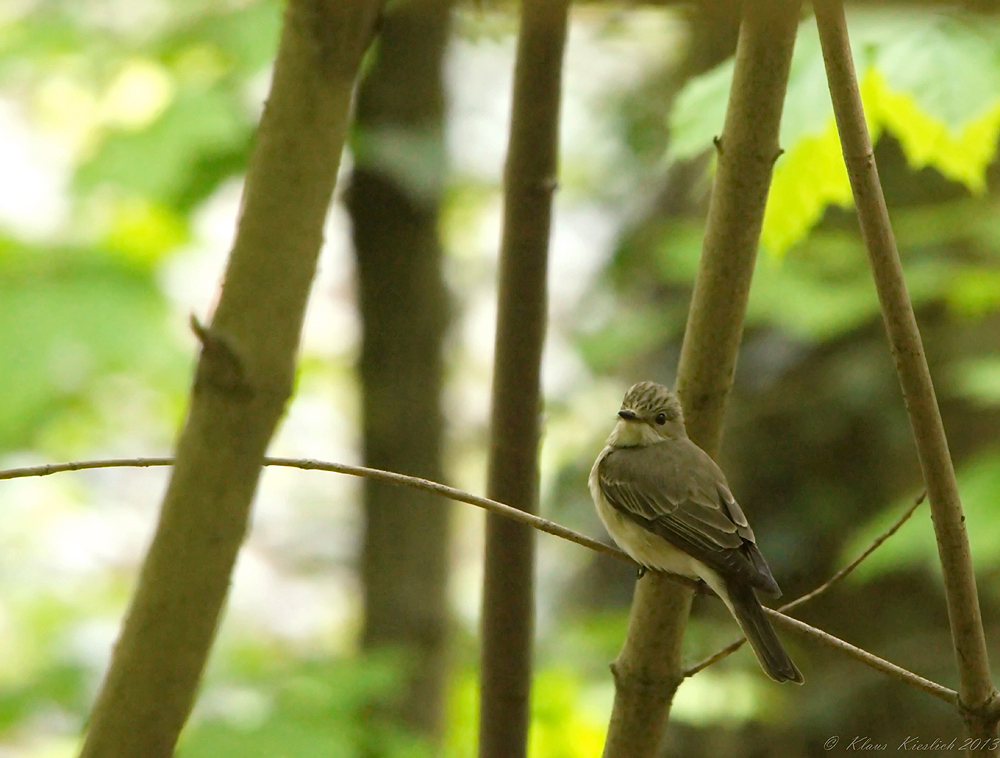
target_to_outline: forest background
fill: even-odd
[[[183,416],[197,342],[187,318],[210,315],[237,219],[242,181],[278,40],[282,5],[272,2],[92,2],[8,3],[0,12],[0,435],[4,467],[73,459],[167,455]],[[424,3],[389,18],[378,48],[371,53],[307,316],[295,395],[269,453],[382,466],[482,492],[485,483],[503,166],[517,25],[516,7]],[[477,640],[482,578],[482,516],[475,510],[327,474],[269,469],[262,480],[216,646],[180,756],[473,755],[476,735]],[[565,62],[559,183],[553,218],[540,489],[543,515],[603,539],[584,481],[628,384],[643,378],[673,383],[710,184],[712,138],[721,132],[739,16],[727,2],[690,7],[580,5],[573,10]],[[889,524],[920,491],[920,473],[850,201],[814,26],[807,18],[797,40],[774,175],[721,461],[787,597],[818,584]],[[1000,223],[996,153],[1000,124],[1000,19],[980,11],[861,4],[848,17],[880,171],[955,459],[979,578],[987,640],[997,640],[1000,450]],[[11,756],[73,756],[151,533],[168,473],[151,469],[86,472],[0,484],[0,742]],[[869,735],[874,741],[960,736],[962,727],[944,705],[831,653],[785,637],[808,686],[778,688],[762,676],[747,650],[683,683],[674,705],[667,747],[695,754],[811,754],[831,736]],[[634,575],[630,568],[544,535],[538,538],[533,756],[598,755],[614,693],[607,666],[623,641]],[[846,583],[802,611],[802,619],[952,687],[956,679],[929,515],[922,509]],[[684,656],[695,662],[731,639],[736,629],[715,603],[698,600]],[[397,449],[401,431],[418,452]]]

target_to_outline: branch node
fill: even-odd
[[[620,670],[616,659],[609,664],[609,669],[611,673],[616,689],[621,686],[620,679]]]
[[[1000,720],[1000,694],[994,689],[989,697],[981,704],[977,706],[972,706],[968,705],[959,698],[957,706],[966,724],[975,721],[983,721],[988,722],[994,725]]]
[[[713,137],[713,144],[719,156],[723,155],[724,153],[722,142],[722,138],[718,135]]]
[[[435,493],[456,501],[472,504],[562,538],[631,563],[631,559],[623,552],[554,523],[495,501],[475,496],[432,481],[381,470],[315,460],[264,458],[264,465],[324,471],[358,476]],[[958,693],[914,674],[809,625],[770,609],[765,609],[770,616],[790,627],[828,646],[846,653],[863,663],[959,708],[967,720],[994,723],[1000,719],[1000,695],[994,690],[984,704],[974,709],[960,706]],[[673,677],[650,677],[641,675],[642,667],[623,667],[617,659],[609,665],[617,688],[630,687],[634,690],[645,688],[643,697],[667,698],[683,679],[689,677],[720,660],[746,642],[741,638],[703,661]],[[0,480],[100,468],[173,465],[173,458],[139,458],[81,461],[24,468],[0,470]],[[657,572],[685,586],[696,585],[695,581],[679,575]],[[901,520],[875,543],[880,543],[899,527]],[[833,583],[837,577],[805,598],[812,597]],[[904,516],[908,516],[922,500],[922,495]],[[875,548],[871,548],[850,566],[854,566]],[[842,571],[837,574],[840,578],[848,572]]]
[[[685,678],[682,672],[677,676],[663,675],[650,675],[639,669],[623,670],[618,660],[614,660],[609,666],[616,689],[627,689],[640,695],[641,699],[654,699],[667,702]]]
[[[253,395],[251,386],[247,379],[242,359],[225,336],[203,325],[193,314],[190,318],[190,327],[202,345],[201,357],[197,367],[194,386],[196,391],[210,387],[220,391],[236,399],[246,399]]]

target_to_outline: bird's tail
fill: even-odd
[[[731,611],[747,638],[763,670],[769,677],[778,682],[791,681],[801,684],[804,680],[803,676],[786,652],[766,616],[753,588],[747,584],[729,581],[725,583]]]

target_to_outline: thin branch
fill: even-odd
[[[766,607],[765,612],[780,623],[813,639],[830,648],[844,653],[860,662],[897,680],[921,690],[954,706],[959,706],[958,693],[923,677],[801,621]],[[684,673],[686,678],[723,659],[740,648],[747,641],[743,638],[721,649]]]
[[[959,676],[962,702],[968,711],[967,724],[970,738],[991,739],[997,735],[997,720],[978,715],[996,695],[991,676],[971,553],[954,468],[923,346],[907,288],[876,167],[857,82],[843,5],[840,0],[815,0],[814,7],[836,121],[862,233],[927,490],[942,569],[949,619]]]
[[[819,596],[841,581],[852,572],[869,556],[901,527],[924,501],[927,492],[922,492],[890,528],[881,534],[856,558],[815,589],[780,607],[778,612],[787,612]],[[746,637],[741,637],[684,671],[683,677],[688,678],[724,659],[741,648],[746,641]]]
[[[960,704],[957,692],[920,676],[810,625],[771,609],[765,608],[765,612],[774,620],[786,627],[794,630],[832,649],[841,651],[870,667],[882,672],[899,681],[917,688],[956,707]]]
[[[365,467],[308,459],[274,458],[264,458],[262,465],[339,473],[412,488],[433,493],[454,501],[475,506],[629,564],[638,568],[637,564],[623,551],[549,520],[488,498],[482,497],[426,479]],[[66,472],[111,468],[137,468],[171,466],[175,459],[168,457],[88,460],[0,470],[0,480],[46,476]],[[703,583],[681,575],[659,572],[673,581],[697,591],[706,591]]]
[[[733,74],[722,137],[716,142],[718,161],[706,222],[702,253],[692,295],[677,373],[677,386],[690,438],[710,455],[718,455],[726,402],[730,390],[742,334],[760,233],[774,162],[779,154],[779,129],[801,4],[800,0],[748,0],[744,1]],[[624,646],[613,666],[615,695],[604,751],[604,758],[645,758],[658,753],[674,692],[682,680],[681,654],[692,594],[654,575],[636,584]]]
[[[436,494],[454,501],[470,504],[630,564],[637,565],[623,551],[551,521],[488,498],[477,496],[455,488],[426,479],[365,467],[308,459],[276,458],[264,458],[264,465],[344,474],[411,488]],[[90,460],[0,470],[0,480],[44,476],[64,472],[110,468],[171,466],[175,460],[168,457]],[[675,577],[693,588],[698,586],[698,582],[679,576]]]
[[[699,673],[705,669],[723,660],[740,649],[747,641],[746,637],[740,637],[719,650],[690,667],[684,670],[682,677],[686,679],[691,677]]]
[[[428,491],[452,500],[476,506],[528,525],[539,530],[634,565],[625,553],[556,523],[495,501],[428,480],[370,468],[308,459],[264,458],[264,465],[345,474]],[[957,704],[956,693],[825,632],[774,610],[764,609],[781,623],[813,638],[827,646],[844,652],[867,665],[950,703]],[[63,472],[126,467],[141,468],[173,465],[173,459],[168,457],[90,460],[0,470],[0,480],[46,476]],[[873,543],[876,547],[887,539],[913,512],[921,502],[919,498],[896,523]],[[700,583],[679,575],[663,573],[665,577],[696,590],[704,590]],[[698,666],[700,670],[728,654],[726,647]],[[735,649],[746,640],[741,640],[728,647]],[[849,572],[843,569],[839,574],[838,581]],[[870,548],[862,554],[862,560],[875,548]],[[855,568],[861,560],[855,560],[848,568]],[[796,599],[785,608],[798,604]],[[832,586],[834,578],[824,584]],[[816,590],[808,596],[815,597]]]
[[[834,574],[831,578],[810,592],[780,607],[780,612],[786,612],[795,608],[824,593],[851,573],[869,556],[888,539],[896,533],[924,501],[926,497],[926,491],[923,491],[892,526],[873,541],[857,558]]]
[[[174,462],[173,457],[151,457],[145,458],[111,459],[76,461],[27,467],[22,467],[0,470],[0,480],[8,480],[22,478],[41,477],[59,473],[86,470],[112,468],[138,468],[172,466]]]

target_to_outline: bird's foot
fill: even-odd
[[[637,570],[637,580],[642,579],[647,572],[647,567],[640,565]]]
[[[712,588],[702,579],[699,578],[697,581],[697,587],[695,591],[697,595],[707,595],[711,596],[716,594]]]

